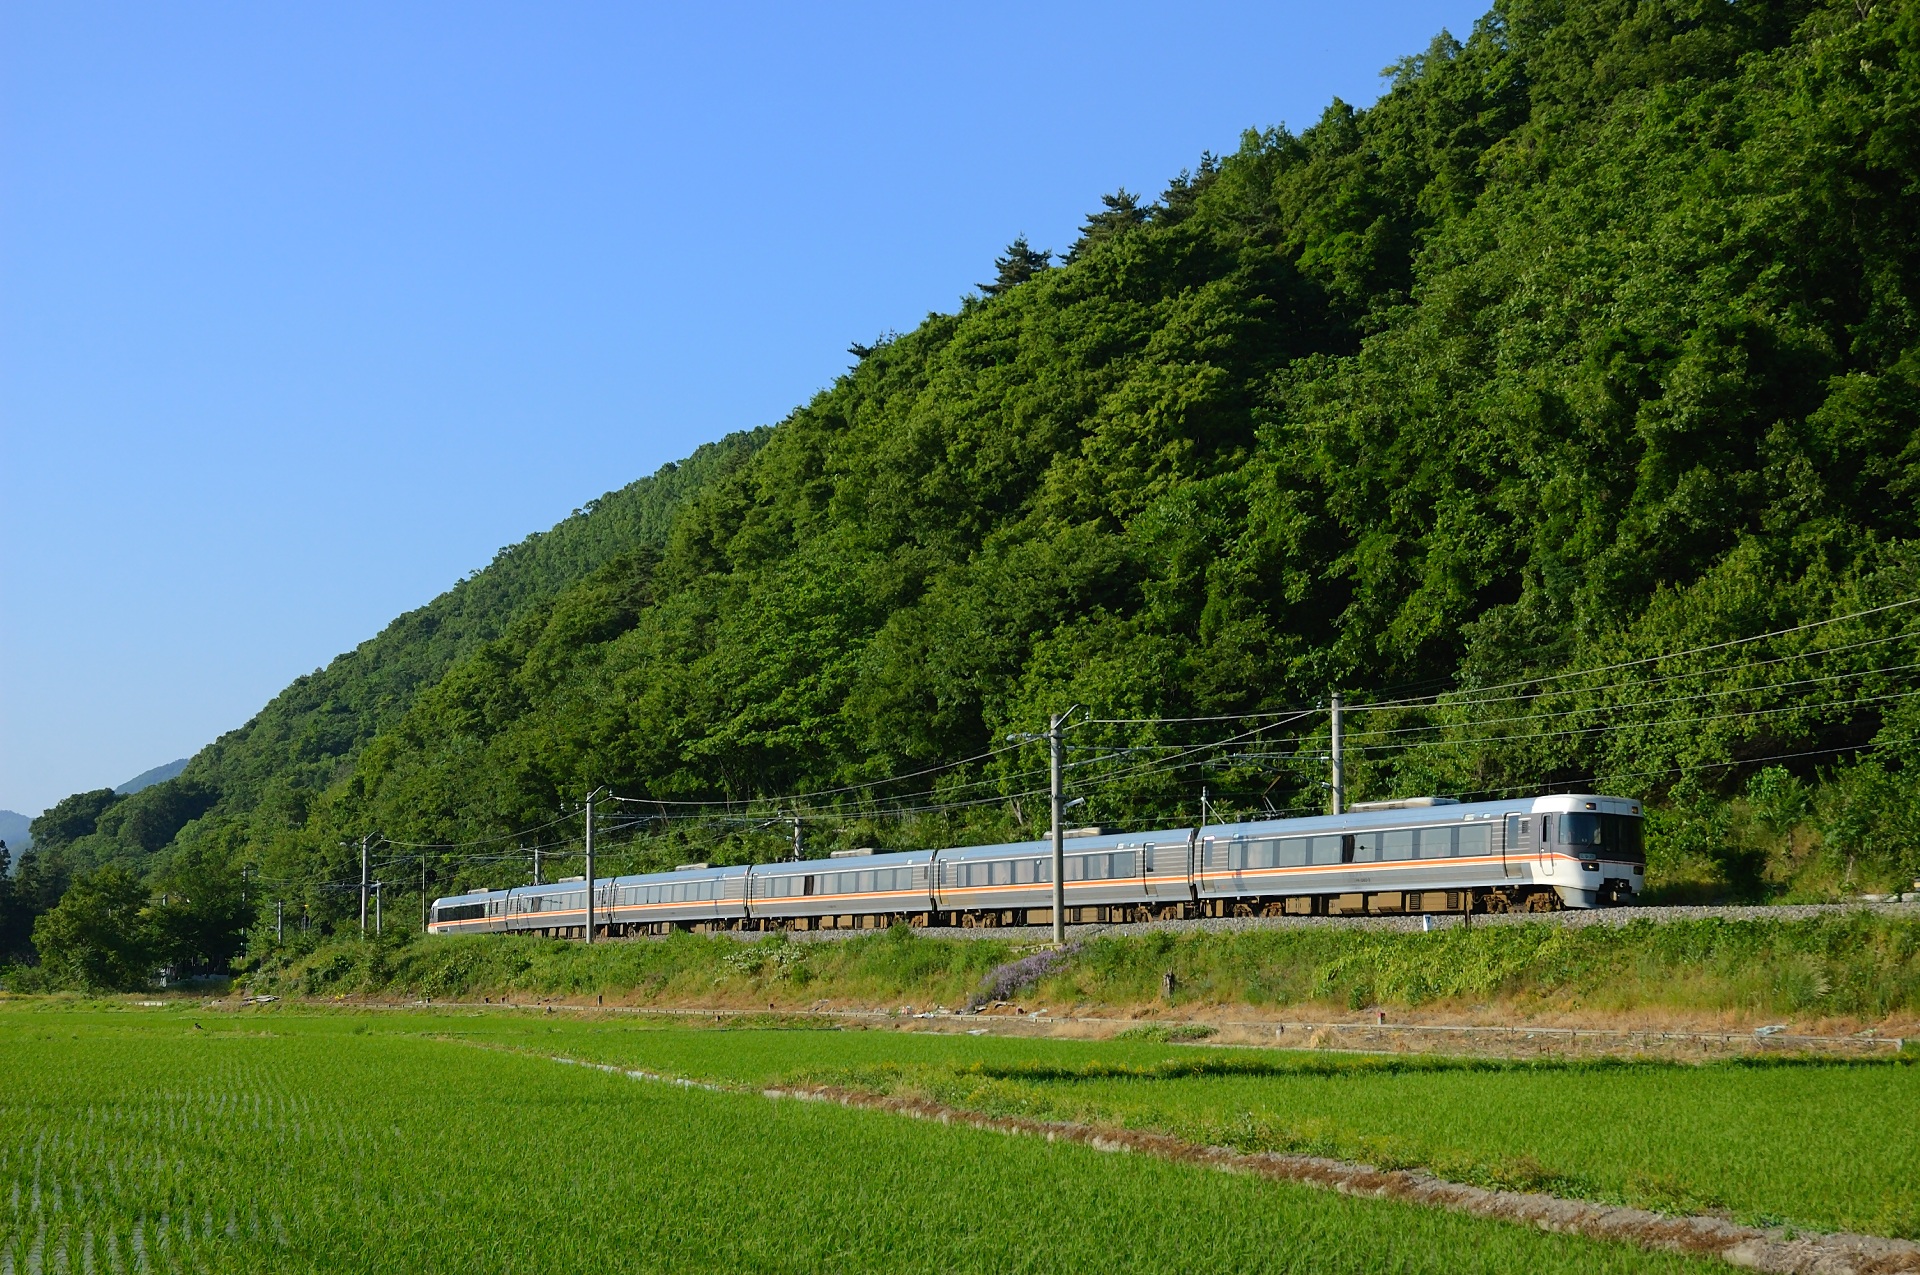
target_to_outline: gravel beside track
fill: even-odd
[[[1469,919],[1473,927],[1501,925],[1622,926],[1642,921],[1662,923],[1708,919],[1738,920],[1800,920],[1865,911],[1920,919],[1920,899],[1896,902],[1852,902],[1832,904],[1733,906],[1633,906],[1540,913],[1476,914]],[[1135,923],[1071,925],[1066,928],[1069,940],[1159,932],[1184,933],[1230,932],[1322,927],[1405,932],[1421,931],[1423,918],[1416,916],[1212,918]],[[1051,936],[1048,926],[985,928],[935,927],[917,931],[928,937],[1046,942]],[[794,941],[833,941],[875,931],[849,930],[791,931],[787,936]],[[1459,915],[1435,915],[1429,917],[1433,930],[1459,928],[1469,920]],[[764,936],[761,932],[735,932],[735,937],[750,941]]]

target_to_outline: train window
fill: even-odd
[[[1563,844],[1585,847],[1597,847],[1606,850],[1608,858],[1624,858],[1630,861],[1642,861],[1644,856],[1641,820],[1627,816],[1576,812],[1560,816],[1561,839]]]
[[[1603,828],[1603,844],[1611,850],[1607,857],[1641,863],[1645,863],[1644,824],[1640,818],[1626,815],[1609,814],[1601,816]]]
[[[1290,838],[1276,843],[1276,866],[1290,867],[1303,866],[1308,862],[1308,855],[1311,842],[1306,838]]]
[[[1456,846],[1456,854],[1462,857],[1484,856],[1491,852],[1491,825],[1483,823],[1459,828]]]
[[[1137,875],[1137,869],[1135,865],[1135,851],[1122,851],[1114,853],[1111,857],[1111,875],[1115,877],[1131,877]]]
[[[1382,860],[1400,861],[1414,858],[1414,829],[1389,830],[1383,834]]]
[[[441,907],[436,911],[436,921],[452,921],[476,919],[485,916],[485,904],[464,904]]]

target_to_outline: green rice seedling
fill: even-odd
[[[1207,1144],[1335,1156],[1390,1167],[1420,1166],[1459,1180],[1617,1201],[1670,1211],[1726,1210],[1749,1220],[1920,1238],[1920,1127],[1898,1115],[1920,1104],[1920,1067],[1911,1053],[1876,1061],[1770,1058],[1697,1065],[1613,1060],[1538,1062],[1165,1046],[1141,1037],[1100,1042],[867,1031],[732,1031],[642,1028],[618,1021],[547,1023],[505,1019],[471,1023],[470,1037],[545,1053],[561,1052],[665,1073],[753,1084],[808,1082],[919,1096],[984,1112],[1162,1131]]]
[[[803,1271],[1080,1271],[1676,1271],[1707,1268],[1698,1262],[1389,1203],[1357,1200],[1136,1157],[738,1092],[697,1092],[442,1037],[447,1016],[266,1015],[232,1020],[176,1013],[0,1013],[0,1272],[513,1271],[752,1269]],[[805,1052],[822,1033],[765,1033]],[[748,1034],[707,1033],[722,1045]]]

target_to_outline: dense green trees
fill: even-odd
[[[146,986],[156,959],[146,886],[133,871],[118,865],[109,865],[76,877],[58,904],[36,921],[32,936],[46,977],[53,985],[94,990],[131,990]]]
[[[648,512],[604,523],[609,498],[293,688],[181,776],[214,797],[151,861],[214,844],[324,923],[349,909],[350,839],[376,829],[388,839],[378,871],[396,878],[524,880],[523,839],[563,848],[579,831],[569,805],[598,783],[650,800],[610,829],[611,866],[779,853],[785,812],[806,815],[812,844],[902,844],[1033,831],[1036,750],[1004,741],[1073,702],[1100,719],[1229,718],[1233,721],[1087,724],[1076,731],[1072,784],[1097,822],[1193,819],[1201,792],[1234,813],[1319,807],[1324,718],[1240,717],[1312,708],[1336,687],[1356,701],[1349,769],[1356,795],[1502,793],[1585,783],[1657,797],[1660,875],[1714,894],[1893,884],[1920,869],[1915,703],[1920,465],[1920,5],[1507,0],[1463,42],[1444,36],[1394,69],[1391,91],[1366,111],[1335,102],[1311,129],[1258,131],[1175,179],[1157,201],[1109,195],[1059,266],[1018,240],[959,310],[857,351],[857,366],[773,429],[727,442],[629,498]],[[114,806],[74,839],[152,840]],[[776,795],[860,785],[973,757],[938,774],[790,803]]]

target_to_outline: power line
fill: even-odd
[[[1575,671],[1538,676],[1474,689],[1481,691],[1501,690],[1641,666],[1646,664],[1744,645],[1773,638],[1811,630],[1919,604],[1919,596],[1852,613],[1698,647]],[[1438,700],[1438,695],[1377,703],[1366,707],[1385,707]]]
[[[1388,701],[1359,705],[1367,709],[1408,708],[1423,706],[1442,708],[1470,707],[1485,704],[1540,700],[1550,695],[1586,695],[1621,689],[1649,687],[1687,678],[1703,677],[1718,673],[1761,668],[1777,664],[1810,659],[1913,638],[1920,635],[1920,631],[1908,630],[1899,633],[1758,660],[1719,665],[1592,687],[1571,687],[1545,691],[1471,699],[1434,699]]]
[[[1794,687],[1811,686],[1888,674],[1920,668],[1920,661],[1884,668],[1860,670],[1787,682],[1701,691],[1679,696],[1614,705],[1602,705],[1566,710],[1570,713],[1591,713],[1612,710],[1635,710],[1663,705],[1748,694],[1765,694]],[[1362,730],[1352,734],[1371,738],[1452,729],[1468,729],[1537,719],[1538,714],[1528,713],[1514,716],[1456,723],[1433,723],[1419,726]]]
[[[1373,753],[1395,751],[1408,752],[1423,748],[1456,747],[1587,735],[1609,731],[1624,731],[1644,727],[1681,726],[1717,721],[1763,717],[1795,712],[1810,712],[1825,709],[1851,709],[1870,704],[1920,696],[1920,688],[1839,702],[1828,701],[1787,705],[1773,708],[1694,717],[1658,718],[1563,730],[1464,739],[1415,741],[1404,745],[1389,744],[1368,746],[1354,751]]]

